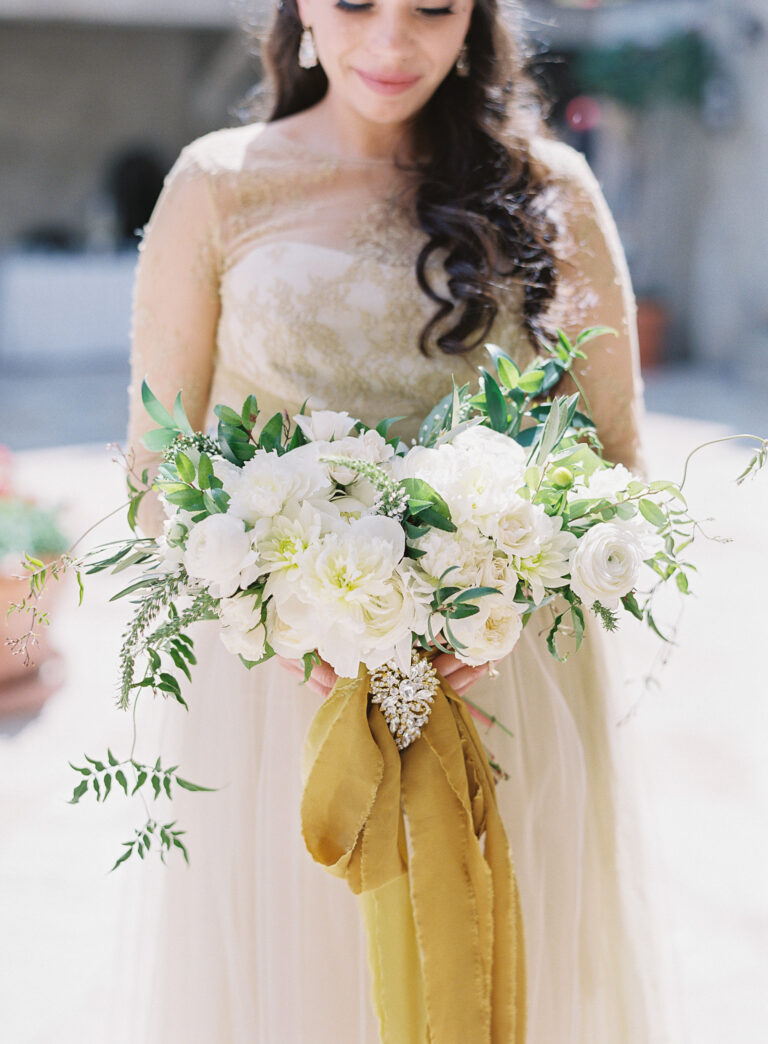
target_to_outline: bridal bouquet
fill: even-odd
[[[168,515],[160,538],[135,536],[47,566],[28,556],[33,596],[49,577],[73,568],[82,584],[82,573],[135,570],[139,575],[113,597],[131,596],[136,607],[121,649],[120,707],[126,710],[144,688],[173,698],[186,707],[182,685],[196,664],[190,626],[200,620],[216,620],[223,645],[252,669],[276,654],[303,661],[306,677],[321,658],[343,679],[369,671],[371,701],[378,704],[400,751],[413,742],[427,724],[438,682],[428,656],[436,649],[450,652],[469,665],[485,664],[510,654],[531,615],[547,607],[546,645],[560,659],[579,648],[589,611],[611,630],[625,611],[656,629],[652,603],[657,586],[671,582],[687,593],[692,565],[683,558],[696,527],[679,486],[669,481],[648,482],[604,461],[592,422],[578,407],[580,396],[550,397],[586,342],[604,329],[583,332],[573,345],[562,332],[548,356],[538,358],[523,372],[501,351],[489,345],[494,370],[482,370],[480,391],[457,386],[427,415],[411,448],[390,434],[391,419],[371,428],[342,412],[278,413],[262,424],[257,401],[250,395],[239,412],[219,404],[216,437],[192,430],[178,396],[170,414],[144,383],[143,402],[158,426],[144,437],[146,447],[164,455],[154,486]],[[155,796],[176,786],[205,790],[157,763],[119,762],[110,751],[104,760],[86,758],[72,801],[90,791],[105,800],[114,782],[133,794],[150,780]],[[187,854],[178,832],[150,820],[118,862],[149,850],[153,832],[159,835],[161,856],[174,845]],[[132,483],[128,517],[134,535],[138,505],[148,489],[146,475]],[[642,574],[652,582],[641,595]]]

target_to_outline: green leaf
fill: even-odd
[[[502,383],[508,390],[512,390],[518,386],[520,375],[520,370],[512,360],[507,356],[502,354],[496,360],[496,364],[497,372]]]
[[[187,865],[189,865],[189,860],[187,851],[184,845],[177,836],[173,836],[173,845],[177,847],[181,850],[182,854]]]
[[[644,614],[638,603],[635,595],[633,592],[629,592],[628,594],[622,597],[621,601],[624,607],[637,619],[641,621],[644,619]]]
[[[491,426],[495,431],[502,432],[506,431],[508,423],[507,402],[497,382],[489,372],[483,370],[483,385],[485,394],[487,411]]]
[[[226,424],[239,429],[243,424],[243,417],[226,405],[215,405],[214,412],[217,417]]]
[[[597,327],[588,328],[582,331],[578,336],[576,340],[576,346],[580,347],[584,344],[598,337],[609,334],[614,336],[618,336],[617,331],[613,328],[606,326],[595,326]]]
[[[170,774],[166,774],[163,778],[163,785],[165,790],[166,796],[170,799],[172,798],[171,787],[172,776]]]
[[[527,394],[535,394],[541,390],[544,383],[545,375],[542,369],[538,369],[529,371],[521,375],[517,386]]]
[[[186,415],[182,401],[182,394],[179,390],[174,403],[173,412],[173,418],[178,429],[189,435],[194,435],[194,432]]]
[[[88,788],[88,780],[84,778],[75,788],[71,800],[67,803],[73,804],[77,803],[86,792]]]
[[[115,774],[116,781],[121,787],[123,789],[126,796],[128,795],[128,789],[127,780],[125,774],[120,768]]]
[[[252,431],[258,416],[259,410],[257,400],[255,396],[252,394],[245,399],[241,412],[241,420],[243,425],[248,431]]]
[[[177,451],[175,458],[175,462],[176,468],[181,479],[186,484],[190,484],[194,482],[195,476],[195,468],[190,458],[182,451]]]
[[[176,429],[177,425],[173,417],[151,391],[145,379],[141,387],[141,395],[143,404],[146,411],[149,415],[161,428]]]
[[[85,754],[86,759],[93,765],[98,772],[104,772],[106,766],[100,761],[92,758]]]
[[[689,584],[687,576],[684,572],[678,572],[676,575],[676,582],[680,591],[685,594],[689,594]]]
[[[111,869],[110,872],[114,871],[118,866],[129,858],[133,853],[133,842],[124,842],[128,846],[126,852],[121,856],[117,860]]]
[[[409,477],[403,480],[402,484],[409,499],[409,503],[413,501],[422,504],[429,504],[445,517],[450,519],[450,511],[446,502],[429,483],[421,479]]]
[[[259,444],[263,449],[272,450],[278,447],[281,440],[283,421],[282,413],[278,412],[271,417],[262,430],[259,439]]]
[[[445,517],[442,513],[433,507],[421,508],[417,513],[419,520],[424,522],[428,525],[446,532],[454,532],[457,528],[450,519]]]
[[[204,497],[202,492],[194,488],[186,487],[178,492],[166,493],[166,499],[171,503],[185,510],[192,512],[202,510],[204,505]]]
[[[652,501],[647,499],[641,499],[638,504],[639,509],[644,518],[660,530],[668,524],[668,519],[664,512]]]
[[[68,762],[71,768],[85,776],[89,776],[92,774],[92,770],[88,768],[84,767],[79,767],[74,765],[70,762]]]
[[[472,588],[465,589],[455,596],[451,604],[455,604],[465,602],[476,598],[493,594],[498,594],[499,590],[493,587],[487,586],[481,586]]]
[[[156,774],[152,774],[151,781],[154,793],[154,801],[158,798],[161,792],[161,782],[159,776]]]
[[[200,455],[200,460],[198,466],[198,482],[201,489],[209,489],[211,485],[211,480],[214,476],[213,466],[210,458],[204,451]]]
[[[106,800],[111,790],[112,782],[112,777],[110,773],[106,773],[104,777],[104,782],[105,790],[103,800]]]
[[[153,429],[143,435],[141,441],[145,448],[152,452],[162,452],[170,446],[176,437],[176,431],[165,428]]]
[[[138,771],[137,781],[131,793],[131,797],[138,791],[145,782],[147,778],[147,774],[145,770]]]
[[[211,788],[195,784],[176,775],[176,783],[183,789],[194,792],[200,792],[204,791],[211,792],[216,790],[218,788]]]
[[[631,519],[636,516],[638,508],[633,502],[621,502],[616,507],[616,513],[619,518],[626,521]]]

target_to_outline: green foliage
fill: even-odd
[[[51,556],[63,553],[68,545],[57,518],[57,513],[54,509],[42,507],[31,500],[15,497],[0,497],[0,558],[10,554],[25,553],[35,556]]]

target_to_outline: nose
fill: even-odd
[[[370,45],[372,51],[384,57],[403,57],[408,54],[412,46],[412,34],[408,19],[408,11],[397,5],[394,9],[382,10],[373,29]]]

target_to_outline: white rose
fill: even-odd
[[[379,464],[389,461],[395,453],[393,449],[379,433],[372,429],[359,434],[324,443],[322,456],[351,458]],[[331,478],[340,485],[348,485],[359,479],[359,472],[342,464],[324,464]]]
[[[241,655],[249,661],[259,661],[265,653],[266,632],[261,620],[261,608],[256,608],[254,595],[241,595],[222,599],[219,609],[221,626],[220,637],[227,650],[236,655]]]
[[[209,516],[194,526],[188,537],[183,559],[187,573],[192,577],[206,582],[210,587],[211,594],[215,597],[225,597],[233,594],[239,585],[241,571],[248,569],[256,559],[256,552],[252,550],[250,537],[242,520],[227,514],[216,514]]]
[[[543,508],[517,496],[512,496],[507,505],[497,514],[491,516],[479,524],[482,531],[493,538],[501,549],[511,557],[530,557],[538,553],[541,547],[542,539],[549,531],[546,513]]]
[[[350,417],[346,411],[339,412],[328,410],[317,410],[308,415],[299,414],[294,416],[293,419],[309,441],[329,441],[342,439],[350,432],[356,423],[355,419]]]
[[[524,472],[526,464],[526,452],[515,440],[504,434],[493,430],[483,425],[477,425],[461,431],[452,441],[452,445],[460,451],[469,455],[485,457],[492,456],[503,463],[506,470],[513,470],[520,473],[521,477]]]
[[[597,524],[582,537],[571,557],[571,588],[588,607],[597,601],[609,609],[617,609],[621,597],[633,590],[637,583],[644,557],[642,537],[636,528],[629,524],[615,521]]]
[[[479,612],[473,616],[450,621],[450,629],[455,637],[465,648],[457,650],[456,655],[463,662],[472,666],[477,666],[500,659],[510,653],[518,641],[522,628],[522,615],[511,603],[509,599],[501,595],[486,595],[479,598],[477,602]]]

